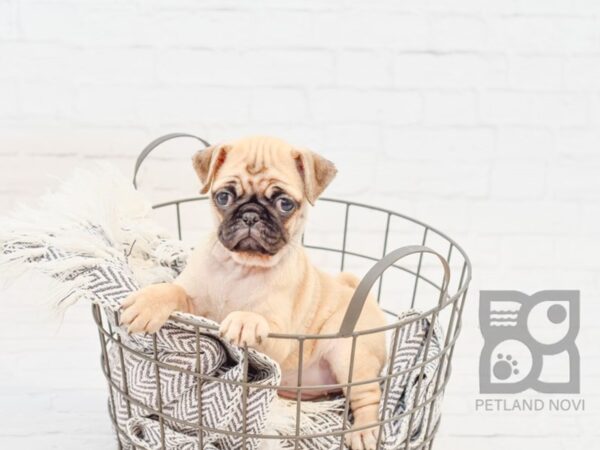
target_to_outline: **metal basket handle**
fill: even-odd
[[[442,264],[444,271],[444,276],[440,291],[440,298],[444,298],[447,292],[450,278],[450,269],[448,263],[444,257],[427,246],[416,245],[399,248],[387,254],[373,266],[361,280],[354,293],[348,306],[339,331],[340,337],[350,337],[353,333],[363,308],[365,302],[372,287],[377,280],[384,272],[388,268],[398,260],[410,255],[418,253],[429,253],[437,256]]]
[[[197,140],[201,142],[205,147],[205,148],[211,146],[207,141],[197,136],[191,134],[185,133],[172,133],[165,135],[158,138],[149,143],[142,151],[138,157],[135,164],[133,178],[133,185],[137,190],[137,175],[140,167],[143,162],[150,153],[157,147],[167,141],[175,138],[186,137],[192,138]]]

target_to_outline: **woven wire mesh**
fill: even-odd
[[[166,422],[178,423],[196,432],[199,448],[205,448],[203,440],[206,432],[237,436],[243,449],[249,440],[289,440],[297,450],[303,441],[323,437],[322,433],[302,434],[301,425],[303,391],[320,387],[329,391],[344,390],[345,397],[342,426],[326,435],[340,440],[335,448],[344,449],[344,438],[352,429],[350,393],[356,386],[367,383],[379,383],[383,387],[379,420],[362,428],[379,426],[378,447],[381,441],[383,425],[394,420],[407,419],[409,438],[418,415],[426,412],[429,416],[421,439],[416,445],[408,438],[399,449],[431,449],[440,421],[434,417],[434,404],[438,406],[451,373],[451,361],[461,324],[461,317],[471,275],[470,261],[462,248],[445,234],[415,219],[384,209],[357,203],[331,199],[320,199],[302,240],[314,263],[331,270],[350,271],[360,275],[396,247],[408,244],[418,244],[426,246],[445,258],[450,269],[450,282],[446,289],[438,261],[422,252],[391,264],[371,291],[388,318],[387,326],[371,330],[352,331],[346,338],[342,333],[323,335],[270,334],[269,338],[291,340],[298,352],[296,385],[285,387],[296,399],[296,426],[293,434],[248,434],[245,414],[240,431],[210,428],[203,423],[201,390],[203,381],[216,379],[199,372],[193,374],[198,379],[198,423],[189,423],[168,415],[163,410],[160,378],[161,368],[178,369],[158,359],[155,335],[153,339],[154,354],[151,358],[125,344],[109,323],[118,323],[118,316],[109,322],[106,311],[97,305],[93,306],[93,316],[98,328],[102,354],[102,369],[109,386],[109,413],[118,436],[119,447],[135,448],[126,431],[120,427],[116,417],[114,396],[119,395],[125,400],[129,416],[133,404],[160,422],[161,448],[166,450],[165,435]],[[345,338],[352,340],[348,378],[339,383],[320,386],[304,386],[303,375],[305,349],[316,341],[324,339],[335,340]],[[427,319],[431,325],[437,324],[444,332],[440,350],[432,358],[426,358],[433,333],[427,333],[423,360],[402,371],[393,370],[400,331],[416,319]],[[354,353],[359,336],[372,333],[385,333],[390,352],[387,363],[378,377],[370,380],[352,381]],[[133,356],[149,359],[154,363],[158,404],[151,406],[128,392],[124,361]],[[386,406],[389,399],[391,380],[404,375],[408,371],[417,373],[417,403],[397,416],[385,416]],[[206,198],[197,197],[171,201],[154,205],[155,210],[167,211],[175,217],[174,226],[180,239],[185,238],[186,224],[197,224],[198,210],[193,208],[186,214],[186,207],[207,206]],[[243,409],[247,411],[247,389],[278,389],[278,386],[256,385],[248,380],[247,355],[249,349],[245,348],[243,381],[220,380],[243,387]],[[438,363],[432,387],[420,396],[424,367],[433,362]],[[208,328],[182,318],[172,317],[175,322],[182,322],[193,328],[196,338],[197,368],[201,357],[200,336]],[[117,347],[123,383],[115,383],[115,368],[109,364],[108,344]],[[401,320],[402,313],[409,309],[420,311],[418,317],[409,321]]]

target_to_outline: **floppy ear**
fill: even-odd
[[[316,200],[333,179],[337,172],[335,165],[330,161],[323,157],[309,150],[296,150],[294,156],[296,166],[304,183],[304,189],[306,197],[310,204],[313,206]]]
[[[228,147],[220,144],[211,146],[197,152],[192,159],[194,168],[199,178],[203,184],[200,193],[204,194],[207,193],[218,170],[222,165],[224,163]]]

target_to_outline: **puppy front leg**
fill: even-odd
[[[136,333],[147,332],[152,333],[158,331],[168,319],[172,312],[177,311],[192,313],[193,307],[190,299],[185,291],[182,287],[172,283],[161,283],[145,287],[130,295],[126,298],[122,304],[121,324],[128,326],[128,333]]]
[[[246,345],[256,349],[266,354],[281,364],[291,351],[291,343],[289,339],[282,339],[268,338],[269,333],[282,333],[282,328],[277,320],[263,315],[259,313],[242,311],[234,311],[227,315],[221,324],[219,332],[222,337],[231,343],[240,346]]]

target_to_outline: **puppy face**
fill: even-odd
[[[286,248],[298,243],[303,229],[308,204],[312,204],[333,178],[336,172],[335,166],[329,161],[310,151],[297,149],[280,140],[266,137],[250,137],[231,143],[214,146],[197,153],[194,158],[194,166],[203,185],[201,193],[209,193],[218,226],[217,235],[220,242],[237,262],[252,265],[268,265],[276,262]]]

